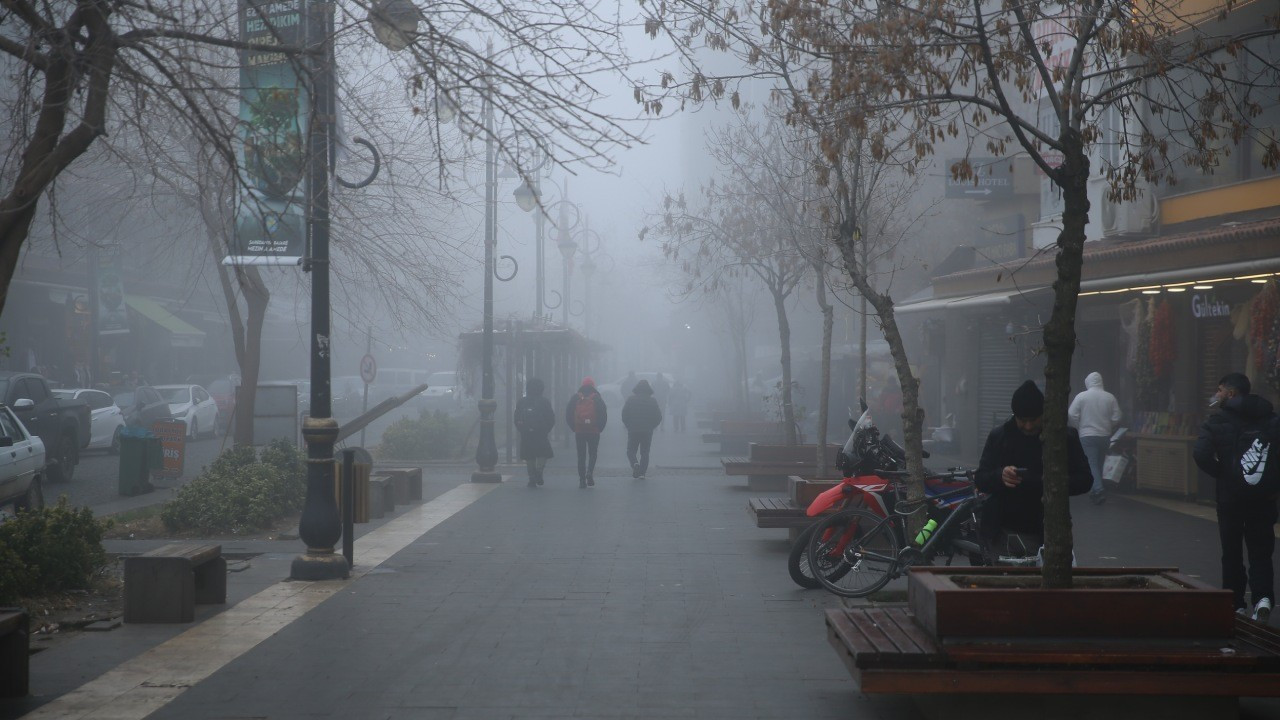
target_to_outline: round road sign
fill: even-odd
[[[377,371],[377,364],[375,358],[370,354],[365,354],[360,361],[360,375],[363,381],[367,384],[373,383],[376,377]]]

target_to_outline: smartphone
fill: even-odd
[[[1016,474],[1019,478],[1024,478],[1027,472],[1027,468],[1023,467],[1019,467],[1014,469]]]

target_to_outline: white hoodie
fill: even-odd
[[[1104,389],[1102,376],[1096,372],[1088,374],[1085,380],[1086,390],[1077,395],[1070,405],[1068,412],[1070,425],[1078,430],[1080,437],[1110,437],[1122,416],[1116,397]]]

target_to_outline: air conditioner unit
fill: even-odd
[[[1104,193],[1101,202],[1102,235],[1108,237],[1145,236],[1153,233],[1158,213],[1158,204],[1149,189],[1133,201],[1118,203],[1108,200]]]

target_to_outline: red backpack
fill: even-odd
[[[600,433],[596,411],[595,394],[585,395],[578,393],[574,407],[574,432],[579,433]]]

